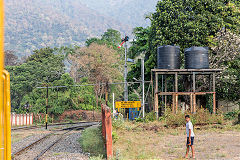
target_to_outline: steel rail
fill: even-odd
[[[38,126],[28,126],[24,127],[21,127],[11,128],[12,131],[19,130],[28,130],[38,128]]]
[[[40,152],[41,153],[37,155],[34,159],[34,160],[38,160],[49,150],[56,144],[61,140],[62,140],[65,135],[73,130],[77,129],[78,130],[84,130],[84,129],[93,125],[95,124],[90,124],[92,125],[80,126],[71,127],[67,128],[61,130],[70,130],[66,132],[62,134],[61,134],[60,138],[59,138],[51,144],[46,148]]]
[[[66,132],[62,134],[61,134],[60,138],[59,138],[51,144],[46,148],[39,153],[41,154],[36,155],[38,156],[33,159],[35,160],[39,160],[40,156],[41,157],[49,150],[56,144],[61,140],[62,140],[62,139],[64,136],[66,134],[72,131],[73,130],[70,130]]]
[[[54,133],[49,133],[51,134],[48,134],[45,136],[33,142],[25,147],[24,147],[18,151],[17,151],[12,154],[12,155],[13,160],[15,156],[19,155],[26,150],[30,148],[41,141],[45,139],[49,136],[53,134]]]
[[[46,125],[40,125],[36,126],[32,126],[18,127],[10,129],[13,131],[16,130],[28,130],[37,128],[41,128],[45,126]],[[96,123],[99,121],[86,122],[88,121],[84,122],[80,122],[66,123],[60,123],[50,124],[47,126],[53,126],[66,125],[77,124],[92,123]]]
[[[52,133],[50,133],[39,139],[34,142],[33,142],[25,147],[21,148],[20,150],[13,153],[12,152],[12,156],[13,160],[16,156],[23,154],[22,153],[25,151],[36,145],[40,142],[47,138],[48,137],[55,134],[56,133],[60,131],[62,131],[69,130],[67,131],[62,134],[61,133],[61,137],[55,141],[50,145],[39,153],[37,157],[35,157],[35,160],[39,159],[42,156],[52,147],[62,139],[64,135],[68,133],[73,130],[84,130],[85,128],[98,124],[95,122],[88,122],[91,123],[87,125],[83,125],[77,126],[69,127],[58,130],[52,131]]]

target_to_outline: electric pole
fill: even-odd
[[[142,66],[141,64],[142,68],[141,70],[142,72],[142,105],[143,117],[144,119],[145,113],[145,96],[144,98],[145,94],[145,85],[144,84],[145,82],[144,77],[145,79],[144,74],[144,57],[143,59],[142,57],[141,62]]]
[[[48,120],[48,85],[47,83],[46,94],[46,117],[45,118],[46,128],[47,130]]]
[[[127,41],[126,41],[125,42],[125,58],[124,73],[124,101],[128,101],[128,93],[127,78]],[[125,37],[125,41],[126,39]]]

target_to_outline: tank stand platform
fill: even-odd
[[[213,95],[213,113],[216,113],[216,87],[215,89],[216,81],[216,74],[220,73],[223,70],[219,69],[153,69],[152,68],[151,73],[152,93],[154,98],[154,106],[153,108],[158,117],[159,102],[166,105],[165,106],[166,108],[167,104],[167,96],[172,96],[172,103],[171,101],[172,111],[177,114],[178,108],[178,104],[179,96],[183,95],[185,96],[189,96],[190,98],[190,107],[191,113],[195,113],[197,104],[196,103],[196,96],[199,95],[204,95],[209,94]],[[196,77],[201,75],[209,80],[209,90],[204,92],[199,90],[196,86]],[[190,86],[188,91],[183,91],[179,92],[179,76],[183,76],[188,77],[190,76]],[[165,78],[170,76],[174,76],[174,80],[171,82],[173,87],[173,91],[167,91],[168,89],[168,85],[167,78]],[[159,82],[159,76],[162,76],[161,80],[163,81]],[[159,101],[159,96],[162,96],[162,99]]]

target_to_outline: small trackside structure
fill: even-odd
[[[216,74],[221,72],[223,70],[219,69],[152,69],[151,72],[151,82],[154,89],[152,92],[153,92],[154,96],[154,110],[157,116],[159,115],[159,103],[164,104],[165,108],[167,105],[167,96],[171,96],[172,98],[172,102],[170,102],[172,107],[172,111],[173,113],[177,113],[178,109],[178,104],[179,96],[189,96],[190,98],[190,109],[191,113],[196,113],[197,104],[196,103],[196,96],[209,94],[212,95],[213,99],[212,98],[213,104],[213,112],[215,115],[216,111],[216,91],[215,87],[216,79],[215,81],[216,75]],[[179,76],[190,76],[191,82],[191,84],[190,91],[183,91],[179,92]],[[197,89],[196,80],[197,76],[204,76],[205,78],[209,80],[209,90],[207,91],[198,91]],[[170,76],[174,77],[173,78],[172,84],[168,84],[167,78],[165,78]],[[173,91],[168,91],[167,89],[169,85],[173,85]],[[162,84],[159,81],[159,75],[163,76],[162,80]],[[159,96],[162,96],[162,99],[159,99]],[[159,89],[161,85],[162,85],[161,89],[162,90]]]
[[[104,139],[106,151],[107,159],[109,159],[113,156],[112,139],[112,128],[111,113],[111,109],[105,105],[101,105],[102,115],[102,134]]]

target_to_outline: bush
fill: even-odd
[[[91,156],[96,156],[101,157],[105,156],[104,142],[103,139],[100,127],[92,127],[85,129],[82,133],[81,138],[80,136],[79,142],[84,152],[90,153]]]
[[[144,118],[138,117],[140,118],[135,118],[136,122],[152,122],[156,120],[156,115],[154,111],[153,111],[149,113],[146,113],[146,115]]]
[[[151,112],[146,114],[145,119],[144,117],[145,122],[152,122],[156,120],[156,115],[154,111]]]
[[[238,114],[240,114],[240,110],[234,110],[234,111],[226,113],[225,115],[224,113],[224,119],[229,120],[234,120],[238,118]]]
[[[113,143],[117,143],[116,142],[119,138],[119,136],[118,136],[116,131],[112,131],[112,137]]]
[[[171,109],[169,108],[167,108],[164,114],[163,119],[164,120],[166,125],[169,126],[174,126],[172,125],[176,126],[180,126],[185,124],[185,114],[181,113],[183,112],[179,112],[176,114],[172,113]]]
[[[117,118],[113,118],[112,120],[112,124],[113,128],[117,129],[125,127],[124,126],[124,120],[122,115],[120,113]]]
[[[144,119],[140,117],[139,118],[135,118],[136,122],[144,122]]]
[[[164,121],[167,126],[180,126],[185,125],[185,116],[186,114],[190,115],[192,123],[195,124],[213,124],[215,123],[222,124],[224,119],[223,120],[223,116],[221,113],[217,114],[212,114],[206,109],[202,108],[198,109],[196,114],[192,114],[188,112],[184,113],[183,113],[179,111],[177,114],[173,113],[172,112],[170,108],[167,108],[164,114],[165,115],[158,120],[163,121]]]

